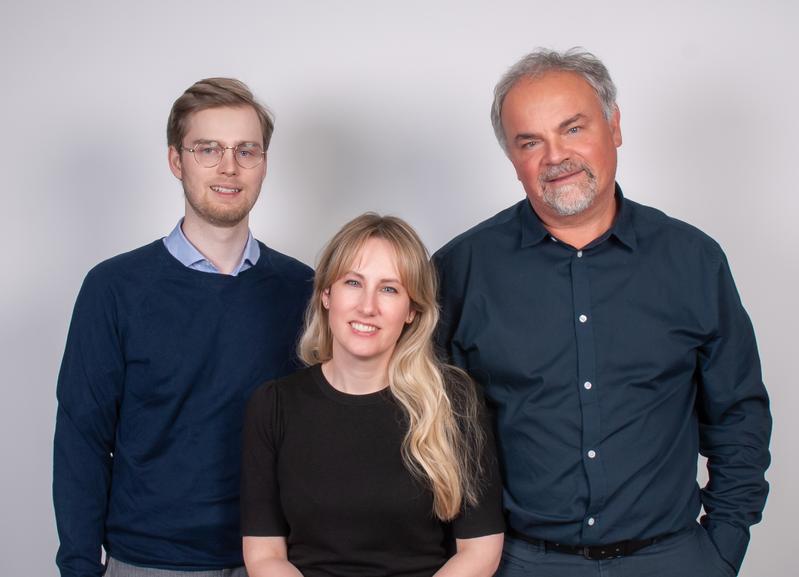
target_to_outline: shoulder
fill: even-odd
[[[162,238],[148,244],[130,251],[117,255],[101,262],[91,269],[87,276],[103,278],[108,277],[112,278],[116,276],[134,271],[145,269],[150,269],[155,266],[160,266],[164,255],[163,252],[164,248]]]
[[[314,272],[312,268],[294,258],[279,252],[258,241],[260,251],[259,265],[263,259],[263,265],[276,274],[291,282],[302,284],[312,280]]]
[[[478,224],[457,236],[442,247],[434,254],[433,259],[439,263],[461,253],[469,251],[478,246],[485,246],[486,241],[493,243],[503,238],[518,238],[520,213],[527,201],[525,199],[501,211],[490,218]]]
[[[718,242],[697,227],[681,220],[668,215],[661,210],[624,199],[629,205],[631,217],[637,240],[644,250],[651,248],[659,252],[665,250],[667,254],[680,255],[685,259],[698,259],[708,262],[717,263],[725,259],[724,253]]]
[[[265,403],[270,404],[279,405],[283,403],[292,403],[301,395],[314,387],[314,372],[317,366],[316,365],[300,369],[284,377],[266,382],[256,388],[251,397],[251,403],[261,404]]]
[[[120,254],[99,263],[88,272],[83,283],[81,292],[96,292],[129,290],[138,285],[138,281],[151,279],[155,270],[159,270],[163,267],[166,254],[162,239],[159,239],[151,243],[128,252]]]

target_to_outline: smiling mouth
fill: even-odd
[[[369,325],[356,322],[349,322],[350,326],[355,330],[359,332],[368,333],[373,333],[379,329],[373,325]]]
[[[227,187],[216,185],[209,187],[215,192],[225,194],[230,194],[242,192],[240,188]]]
[[[579,171],[566,174],[559,175],[555,177],[546,180],[547,183],[555,183],[567,180],[584,172],[584,169],[577,170]]]

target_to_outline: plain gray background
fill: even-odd
[[[797,452],[790,447],[797,436],[796,331],[798,267],[796,148],[799,89],[796,72],[798,7],[793,1],[502,1],[308,2],[250,1],[71,2],[2,0],[0,11],[1,104],[2,248],[0,447],[3,461],[0,483],[0,575],[54,576],[57,543],[50,495],[55,383],[72,306],[84,274],[97,262],[167,234],[183,212],[181,190],[166,164],[165,123],[171,103],[191,82],[220,74],[242,78],[278,115],[266,183],[251,222],[255,235],[270,245],[312,264],[322,243],[346,220],[368,209],[402,216],[416,226],[432,252],[459,232],[522,198],[523,192],[492,134],[488,114],[494,82],[512,62],[535,47],[585,46],[604,60],[618,85],[623,137],[618,178],[628,198],[658,207],[705,230],[725,247],[744,302],[755,324],[774,415],[772,490],[762,524],[755,527],[742,576],[773,577],[794,574],[799,552],[792,538],[797,518]]]

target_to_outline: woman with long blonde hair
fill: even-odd
[[[500,500],[501,491],[492,441],[485,420],[484,409],[471,381],[463,372],[441,363],[435,355],[432,338],[438,318],[435,275],[424,246],[412,228],[400,219],[367,213],[346,224],[323,249],[298,353],[308,367],[291,376],[260,387],[250,401],[245,424],[241,499],[244,555],[249,577],[326,576],[488,577],[495,572],[501,552],[504,528]]]

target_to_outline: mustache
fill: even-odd
[[[585,171],[587,175],[591,180],[595,177],[589,166],[584,163],[570,160],[566,160],[558,165],[549,167],[542,172],[539,178],[542,184],[546,184],[547,182],[561,177],[565,175],[573,174],[580,171]]]

